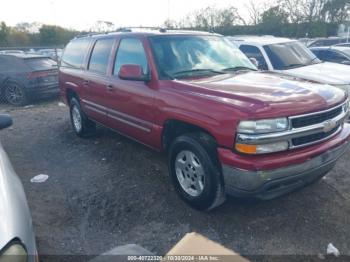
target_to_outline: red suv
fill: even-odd
[[[72,125],[77,135],[82,137],[92,133],[97,122],[159,151],[166,151],[169,156],[169,171],[176,190],[185,201],[197,209],[209,210],[224,202],[226,193],[239,197],[254,197],[262,199],[270,199],[281,195],[319,179],[332,169],[338,159],[347,149],[350,132],[350,125],[344,122],[348,114],[347,95],[339,89],[333,87],[291,78],[271,72],[258,72],[255,67],[236,47],[221,36],[209,33],[157,30],[140,31],[126,30],[121,32],[87,36],[74,39],[66,47],[61,63],[59,78],[62,97],[69,106]]]

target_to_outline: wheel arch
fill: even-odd
[[[177,137],[187,133],[201,132],[211,137],[217,145],[217,141],[214,135],[208,130],[198,125],[192,124],[185,121],[174,119],[169,119],[164,122],[162,134],[162,150],[166,152],[169,150],[171,144],[174,140]]]
[[[80,102],[79,96],[77,92],[73,89],[71,88],[67,88],[66,91],[66,98],[69,105],[71,99],[74,97]]]

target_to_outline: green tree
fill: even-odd
[[[259,26],[260,29],[262,34],[270,34],[280,36],[284,35],[286,30],[284,26],[288,24],[288,14],[278,6],[274,6],[263,12]]]
[[[6,46],[8,44],[7,40],[9,33],[9,27],[4,23],[6,22],[1,22],[0,25],[0,46]]]

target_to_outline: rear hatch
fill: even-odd
[[[31,71],[28,76],[28,78],[35,81],[39,84],[45,84],[43,85],[58,83],[58,69],[57,62],[52,59],[48,57],[32,57],[30,58],[26,58],[25,61],[26,65],[31,69]]]

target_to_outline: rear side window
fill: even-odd
[[[111,52],[113,45],[114,41],[113,37],[108,39],[101,39],[96,41],[95,45],[91,54],[88,70],[101,74],[106,74],[108,65],[108,63]]]
[[[30,68],[36,71],[47,70],[49,70],[53,69],[57,67],[57,63],[53,60],[49,58],[33,58],[29,59],[26,59],[25,62]]]
[[[147,58],[142,43],[139,39],[135,38],[126,38],[121,40],[116,57],[113,74],[118,75],[121,66],[126,64],[130,64],[139,65],[143,68],[143,73],[146,73],[148,71],[148,67]]]
[[[79,39],[71,42],[66,46],[61,62],[61,66],[66,67],[80,68],[82,66],[85,56],[87,50],[90,42],[90,39]]]

